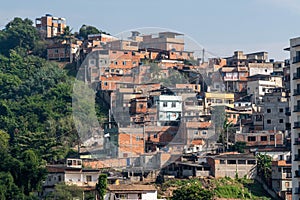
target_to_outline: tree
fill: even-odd
[[[10,50],[15,48],[17,47],[21,47],[27,50],[27,52],[28,52],[34,49],[35,45],[40,38],[37,29],[33,26],[33,22],[27,18],[23,20],[20,18],[16,17],[10,22],[6,25],[5,29],[1,31],[0,38],[0,53],[5,54],[3,55],[8,55]]]
[[[214,195],[212,191],[210,190],[203,189],[200,184],[190,184],[192,185],[187,185],[179,188],[174,191],[172,199],[175,200],[203,200],[212,199]]]
[[[272,163],[272,159],[269,155],[258,153],[256,157],[257,159],[257,171],[258,175],[262,177],[266,180],[268,180],[271,176],[272,171],[271,167]]]
[[[234,152],[235,151],[238,151],[240,153],[244,153],[245,151],[246,146],[246,142],[241,142],[239,141],[235,143],[233,147]]]
[[[73,200],[74,198],[82,200],[83,198],[83,190],[77,186],[75,185],[67,185],[64,183],[59,183],[55,185],[55,188],[53,192],[49,194],[46,198],[46,200]]]
[[[104,200],[104,195],[106,194],[107,182],[107,175],[105,174],[100,174],[98,179],[98,183],[96,185],[96,190],[99,195],[100,199],[100,200]]]
[[[78,37],[80,38],[80,37],[84,39],[87,39],[88,37],[88,35],[93,34],[98,34],[102,32],[95,27],[94,26],[82,25],[79,31]]]

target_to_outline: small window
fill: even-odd
[[[271,109],[267,109],[267,113],[271,113]]]
[[[140,141],[142,139],[138,136],[136,136],[136,141]]]
[[[279,111],[280,112],[282,113],[283,112],[283,108],[280,108]]]
[[[167,102],[163,102],[163,107],[167,107]]]
[[[139,108],[142,109],[143,109],[144,105],[143,104],[139,104]]]
[[[236,164],[236,160],[227,160],[227,164]]]
[[[171,107],[174,108],[176,107],[176,102],[172,102]]]
[[[246,160],[238,160],[238,164],[246,164]]]
[[[267,136],[261,136],[261,141],[267,141]]]
[[[104,86],[108,86],[108,83],[106,82],[104,82]]]
[[[153,135],[154,138],[158,138],[158,135],[156,134]]]
[[[267,124],[271,124],[271,120],[269,118],[267,121]]]
[[[86,181],[89,182],[93,181],[92,180],[92,176],[91,175],[87,175],[86,177]]]
[[[255,164],[256,164],[256,160],[248,160],[247,163],[252,165]]]
[[[126,61],[124,61],[121,63],[125,66],[126,65]]]
[[[284,120],[283,119],[279,119],[279,123],[283,123]]]
[[[225,160],[220,160],[220,164],[225,164]]]
[[[274,141],[275,139],[274,135],[270,135],[270,141]]]
[[[248,141],[256,141],[256,137],[254,136],[248,136]]]

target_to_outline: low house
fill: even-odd
[[[59,183],[64,183],[68,185],[75,185],[83,189],[83,191],[94,191],[95,189],[96,183],[98,182],[98,178],[101,173],[101,171],[96,169],[86,169],[82,167],[82,160],[80,159],[67,159],[65,164],[49,165],[45,166],[48,172],[46,179],[43,185],[43,191],[40,196],[45,196],[49,193],[54,191],[55,185]]]
[[[254,155],[252,154],[245,154],[231,153],[229,154],[224,154],[207,157],[207,161],[211,168],[211,172],[213,176],[217,178],[226,176],[228,177],[235,178],[236,176],[241,177],[254,178],[256,174],[256,159]]]
[[[150,185],[109,185],[107,189],[107,194],[106,192],[105,200],[111,200],[128,199],[132,199],[147,200],[157,200],[157,190],[154,186]]]

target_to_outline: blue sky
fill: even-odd
[[[0,25],[1,30],[5,24],[16,16],[24,18],[27,17],[33,20],[37,17],[40,17],[47,13],[60,17],[66,18],[68,24],[74,31],[78,31],[82,24],[92,25],[102,30],[109,32],[114,35],[120,32],[136,28],[147,27],[161,27],[179,31],[193,38],[206,49],[216,55],[223,56],[231,56],[235,50],[242,50],[246,52],[265,51],[269,52],[269,58],[274,58],[277,60],[282,60],[289,57],[288,53],[283,51],[283,48],[288,46],[290,38],[300,36],[300,28],[299,24],[300,10],[300,0],[187,0],[183,1],[175,0],[154,0],[150,1],[136,0],[88,0],[84,1],[72,0],[65,0],[61,1],[55,0],[50,1],[32,0],[25,1],[15,0],[1,2],[0,13]]]

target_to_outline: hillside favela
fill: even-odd
[[[241,199],[272,200],[300,200],[300,33],[284,38],[286,45],[275,50],[287,57],[278,59],[264,49],[249,51],[246,45],[231,49],[228,56],[219,56],[211,51],[209,45],[202,46],[200,41],[183,32],[166,28],[137,28],[112,34],[109,29],[89,25],[89,19],[77,29],[70,26],[78,18],[68,19],[61,11],[59,16],[44,13],[33,17],[17,15],[10,19],[6,19],[0,31],[0,200],[170,200],[234,200]],[[111,24],[110,27],[117,27],[121,24]],[[196,32],[203,27],[194,27]]]

